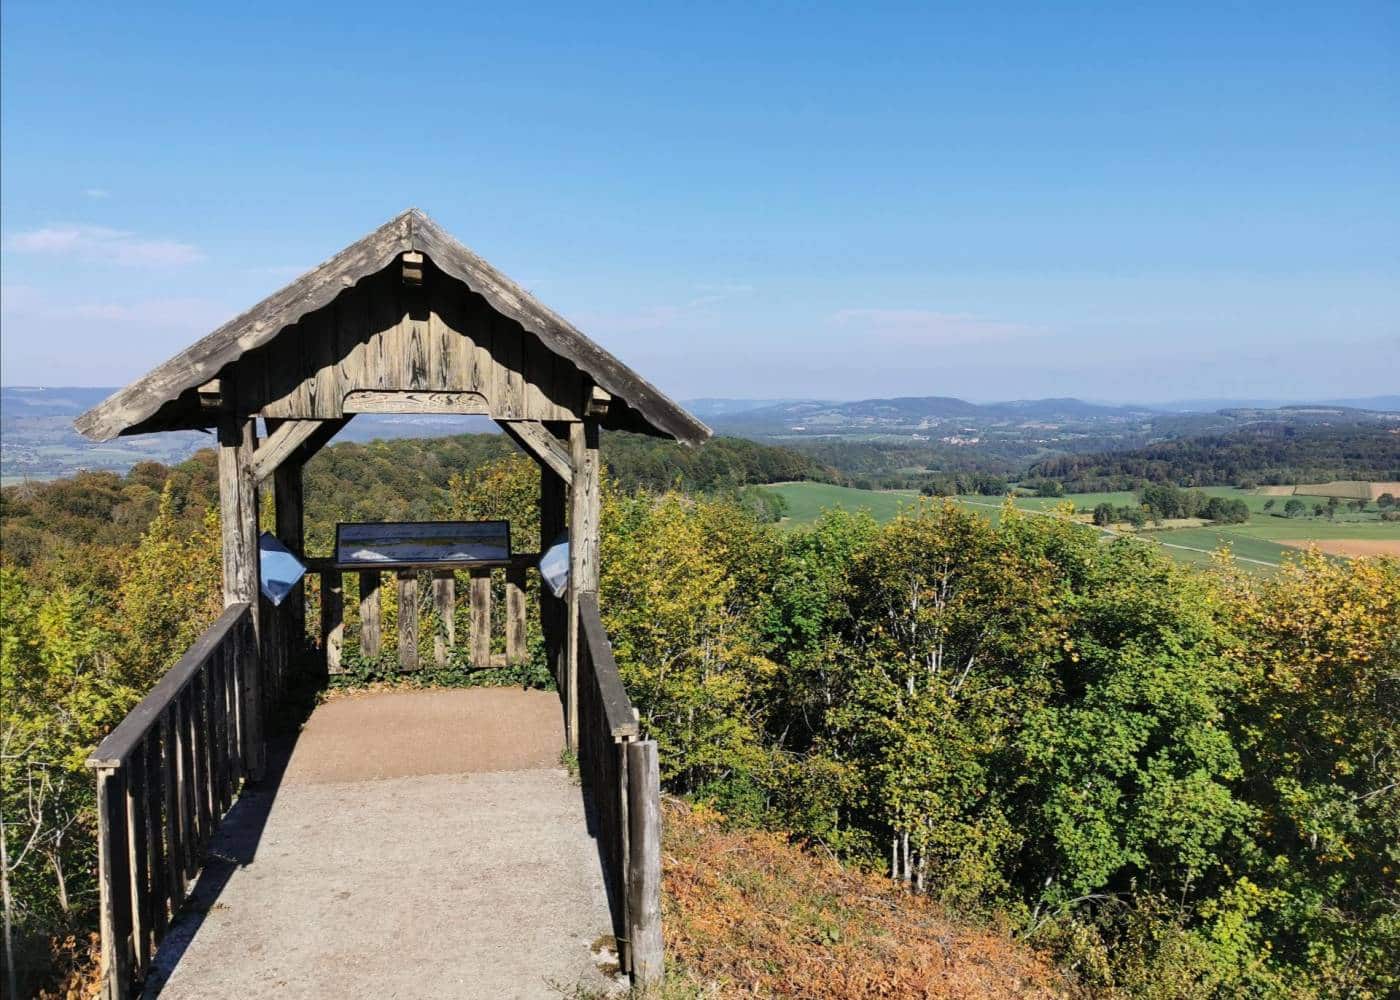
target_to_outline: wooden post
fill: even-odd
[[[471,646],[473,667],[479,669],[491,667],[491,608],[492,602],[490,569],[474,568],[470,570],[471,587],[470,594]]]
[[[99,922],[101,931],[103,996],[106,1000],[122,1000],[130,995],[132,973],[131,950],[131,909],[125,782],[121,769],[102,768],[97,771],[98,851],[100,899]]]
[[[276,537],[299,558],[304,558],[303,476],[301,463],[288,459],[273,472]],[[291,681],[289,676],[306,644],[306,611],[304,583],[299,581],[278,609],[279,628],[277,638],[280,648],[279,662],[283,669],[283,684]]]
[[[539,609],[540,625],[545,644],[547,658],[554,674],[558,690],[565,691],[566,649],[563,620],[565,604],[550,591],[548,586],[541,581],[539,592]],[[565,528],[566,482],[544,464],[540,463],[541,474],[539,511],[540,533],[540,551],[542,555]]]
[[[400,570],[397,574],[398,618],[398,646],[400,669],[404,671],[415,671],[419,669],[418,639],[418,611],[417,602],[418,586],[416,570]]]
[[[229,414],[221,416],[219,423],[219,473],[224,599],[225,606],[240,603],[249,603],[254,635],[251,647],[241,650],[244,661],[244,731],[248,774],[251,780],[260,781],[264,773],[263,714],[260,654],[258,518],[257,490],[252,466],[255,447],[256,420]]]
[[[360,644],[361,656],[368,658],[378,657],[381,650],[380,579],[379,570],[359,571],[359,608],[361,621]]]
[[[579,621],[579,596],[584,593],[596,593],[598,586],[599,523],[600,511],[598,440],[599,432],[597,421],[570,424],[570,446],[574,480],[570,492],[570,571],[568,621],[568,668],[566,681],[567,733],[569,748],[578,751],[578,681],[580,632]]]
[[[340,570],[325,570],[320,574],[321,586],[321,622],[322,650],[325,672],[329,675],[343,672],[342,660],[344,636],[343,576]]]
[[[434,643],[435,662],[440,666],[446,666],[450,652],[455,646],[455,573],[451,570],[439,570],[434,573],[433,587],[434,603],[439,620],[439,624]]]
[[[628,926],[633,984],[642,992],[661,983],[664,973],[661,915],[661,819],[657,743],[653,740],[631,742],[627,746],[628,815],[627,904]]]
[[[527,658],[526,607],[526,569],[524,565],[512,564],[505,571],[506,605],[506,658],[509,663],[521,662]]]

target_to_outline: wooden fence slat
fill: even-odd
[[[102,972],[105,996],[110,1000],[123,1000],[129,995],[132,969],[130,948],[131,914],[130,883],[128,867],[126,800],[122,770],[115,768],[100,768],[97,777],[97,793],[101,835],[98,839],[100,902],[99,918],[102,946]]]
[[[470,571],[470,609],[472,664],[476,669],[485,669],[491,667],[491,578],[489,569],[473,567]]]
[[[361,621],[360,632],[360,647],[362,655],[367,658],[379,656],[382,646],[381,633],[380,574],[377,570],[359,571],[360,603],[359,608]]]
[[[191,747],[194,759],[195,780],[193,786],[196,814],[199,830],[198,843],[201,856],[208,845],[212,833],[211,826],[213,818],[209,793],[211,788],[210,775],[210,732],[204,710],[205,700],[203,688],[207,675],[202,673],[193,679],[188,689],[188,696],[190,715]]]
[[[177,796],[181,831],[181,852],[180,861],[182,877],[186,886],[193,877],[198,853],[198,830],[194,802],[193,752],[190,743],[190,720],[185,695],[182,691],[175,701],[177,726],[178,782]]]
[[[181,814],[179,790],[179,746],[177,709],[173,701],[161,715],[163,808],[166,837],[166,886],[169,908],[173,914],[183,900],[185,892]]]
[[[211,717],[212,741],[216,763],[215,772],[215,813],[221,818],[231,804],[229,768],[229,752],[227,732],[227,664],[229,658],[225,647],[221,647],[210,665],[209,709]]]
[[[338,674],[343,671],[342,657],[343,653],[344,625],[343,578],[341,571],[327,570],[320,573],[321,587],[321,620],[322,652],[325,670],[328,675]],[[362,652],[364,652],[362,631]]]
[[[526,566],[513,564],[505,570],[506,606],[506,658],[508,662],[519,662],[527,659],[526,584]]]
[[[439,622],[434,642],[434,654],[436,665],[445,666],[451,651],[455,646],[455,573],[451,570],[436,570],[433,577],[433,588],[434,604]]]
[[[151,930],[153,919],[149,881],[150,860],[147,824],[147,784],[145,744],[140,744],[126,764],[126,814],[129,867],[133,960],[134,968],[138,976],[144,976],[151,956]]]
[[[163,803],[164,777],[162,765],[161,730],[158,724],[149,731],[143,746],[146,767],[147,831],[148,878],[150,883],[152,947],[162,938],[168,925],[168,911],[167,864],[163,839],[164,824],[162,807]]]
[[[398,649],[400,669],[404,671],[415,671],[419,669],[418,637],[418,583],[416,570],[402,570],[397,573],[398,619]]]
[[[251,616],[243,618],[241,627],[237,630],[233,648],[238,662],[241,700],[239,708],[242,739],[243,769],[245,779],[255,781],[261,780],[264,767],[264,757],[260,671],[258,640]]]
[[[204,850],[232,800],[237,757],[256,741],[255,731],[245,743],[234,718],[249,707],[238,702],[241,690],[253,697],[257,660],[252,618],[246,606],[230,607],[101,743],[88,760],[96,779],[103,996],[127,997],[137,979],[144,978],[177,910],[184,904],[189,882],[202,866]]]
[[[657,744],[653,739],[628,743],[629,858],[627,878],[629,937],[633,985],[643,991],[661,983],[664,973],[660,897],[661,857],[661,820]]]

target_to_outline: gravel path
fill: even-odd
[[[562,736],[556,695],[498,689],[396,692],[336,700],[317,709],[295,745],[274,756],[280,776],[245,794],[225,820],[186,911],[162,947],[146,995],[167,998],[324,997],[425,998],[433,997],[543,998],[618,987],[598,966],[610,958],[593,947],[612,930],[595,842],[588,836],[580,790],[558,764]]]

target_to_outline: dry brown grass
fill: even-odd
[[[1069,996],[1069,989],[1051,965],[1003,933],[959,923],[927,898],[909,896],[882,876],[845,869],[831,859],[793,845],[776,833],[725,830],[714,813],[673,802],[666,806],[664,853],[666,958],[707,995],[841,1000],[858,997],[982,1000],[992,998],[1043,998]]]
[[[1305,549],[1313,546],[1326,554],[1353,557],[1368,557],[1383,556],[1400,557],[1400,539],[1300,539],[1296,540],[1279,540],[1279,544]]]

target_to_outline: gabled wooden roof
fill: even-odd
[[[603,426],[656,434],[692,444],[706,440],[709,429],[639,375],[448,234],[420,210],[410,209],[232,320],[78,418],[74,426],[87,438],[100,441],[126,434],[211,426],[215,419],[199,398],[198,390],[252,352],[258,352],[280,335],[364,280],[390,268],[406,251],[421,253],[440,271],[483,298],[493,311],[535,337],[544,348],[573,365],[580,375],[613,396]]]

